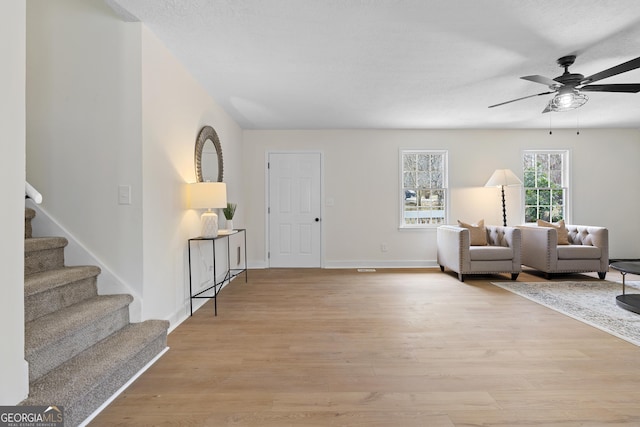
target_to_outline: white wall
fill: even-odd
[[[165,317],[169,312],[174,323],[187,314],[189,310],[187,256],[187,239],[200,235],[199,211],[187,210],[184,198],[185,183],[195,182],[194,151],[197,135],[203,126],[210,125],[216,130],[221,143],[224,162],[224,180],[227,184],[228,200],[238,202],[242,208],[241,129],[212,99],[157,38],[151,31],[143,26],[142,37],[143,162],[144,292],[144,318]],[[243,220],[240,207],[235,222],[237,228],[242,226]],[[225,225],[221,214],[220,226]]]
[[[0,212],[0,257],[2,264],[0,271],[0,282],[2,286],[2,298],[0,298],[0,325],[2,340],[2,350],[0,354],[0,405],[15,405],[28,396],[28,367],[24,357],[24,193],[25,171],[25,77],[26,11],[24,2],[2,0],[0,4],[0,52],[2,52],[2,65],[0,69],[0,148],[0,197],[2,201]]]
[[[244,167],[247,199],[247,224],[251,237],[248,247],[249,264],[256,267],[268,265],[265,255],[265,153],[269,151],[296,150],[321,150],[324,154],[324,196],[334,200],[334,206],[323,206],[324,259],[326,267],[371,266],[406,266],[435,265],[436,251],[434,230],[399,230],[399,149],[444,149],[449,150],[450,222],[455,223],[457,219],[471,221],[484,218],[487,223],[502,224],[500,191],[482,187],[495,169],[510,168],[522,177],[521,158],[524,149],[569,149],[571,154],[572,223],[608,226],[610,230],[610,256],[616,258],[640,258],[640,248],[635,240],[640,233],[640,224],[635,218],[640,207],[640,201],[635,195],[640,184],[640,169],[636,164],[640,156],[640,130],[596,130],[585,129],[577,136],[575,130],[555,130],[551,136],[546,130],[436,130],[386,131],[376,130],[244,131]],[[520,206],[521,191],[517,188],[506,188],[508,225],[521,224],[523,216]],[[388,245],[388,252],[381,252],[381,244]]]
[[[142,293],[142,188],[140,24],[122,22],[102,1],[68,0],[32,0],[27,3],[27,178],[43,195],[42,208],[54,217],[56,221],[138,294]],[[131,185],[132,197],[130,205],[118,205],[118,185]]]
[[[239,203],[235,226],[243,226],[243,207],[241,159],[241,130],[142,23],[124,23],[102,0],[31,0],[28,4],[27,176],[44,195],[43,208],[75,242],[64,255],[83,264],[86,257],[76,256],[74,248],[82,247],[95,256],[108,271],[99,276],[100,293],[123,292],[120,282],[139,300],[139,310],[131,314],[134,321],[150,318],[168,319],[174,325],[188,313],[187,238],[199,235],[199,212],[186,209],[183,192],[186,182],[195,182],[194,151],[197,134],[204,124],[214,126],[221,140],[229,199]],[[118,204],[119,185],[132,186],[131,205]],[[105,276],[115,280],[104,284]]]

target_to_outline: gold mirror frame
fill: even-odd
[[[200,131],[197,138],[195,148],[195,162],[196,178],[197,182],[204,182],[202,170],[202,154],[204,146],[207,141],[211,141],[215,148],[217,154],[218,166],[218,173],[217,182],[223,182],[223,156],[220,141],[216,132],[211,126],[204,126]]]

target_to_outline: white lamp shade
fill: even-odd
[[[494,172],[485,185],[485,187],[517,186],[522,185],[522,181],[509,169],[499,169]]]
[[[188,185],[189,191],[189,207],[193,209],[207,209],[210,211],[204,212],[201,216],[201,236],[210,238],[218,235],[218,215],[210,210],[212,209],[219,208],[223,208],[227,206],[226,188],[226,184],[221,182],[199,182]]]
[[[189,191],[190,195],[189,200],[189,207],[193,209],[204,209],[223,208],[227,206],[226,184],[221,182],[198,182],[189,185]]]

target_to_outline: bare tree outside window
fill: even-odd
[[[402,178],[401,227],[416,227],[446,224],[446,196],[447,188],[446,165],[446,151],[414,151],[404,150],[401,152]]]

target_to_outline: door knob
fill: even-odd
[[[321,220],[319,218],[315,218],[315,222],[319,222]]]

